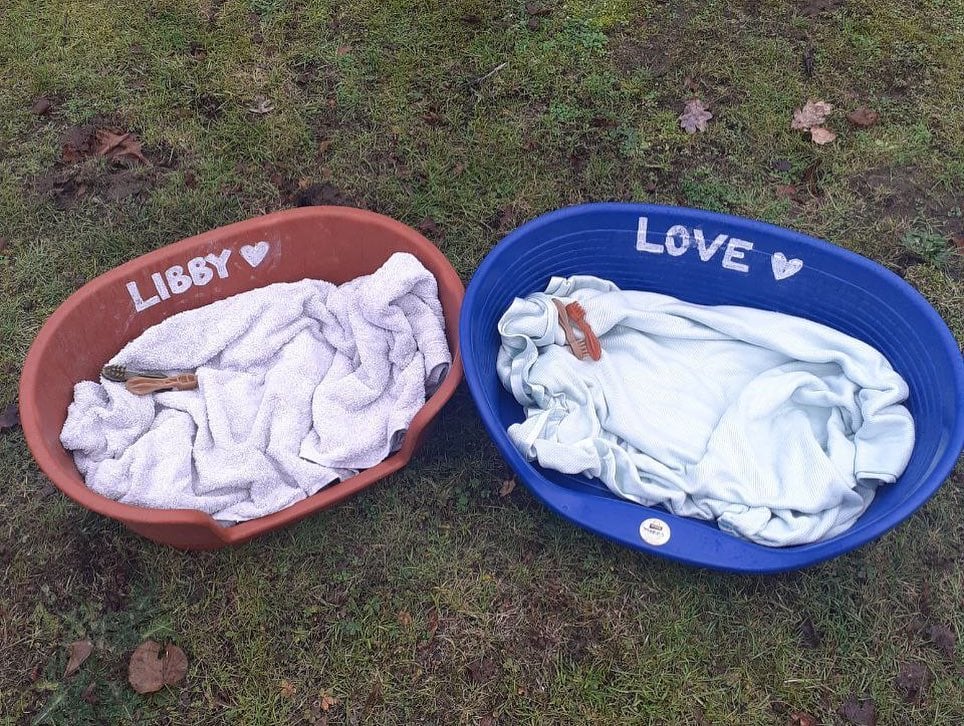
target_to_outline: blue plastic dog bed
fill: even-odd
[[[740,572],[763,573],[797,569],[840,555],[883,535],[913,513],[931,497],[952,470],[964,444],[964,365],[957,342],[940,317],[911,285],[877,264],[829,243],[769,224],[698,210],[648,205],[607,203],[582,205],[546,214],[513,231],[486,257],[469,284],[461,313],[460,340],[467,382],[489,433],[520,480],[554,511],[576,524],[626,546],[695,565]],[[814,320],[866,341],[884,353],[910,386],[909,408],[915,419],[917,439],[907,470],[895,484],[882,486],[868,511],[844,534],[818,543],[784,548],[767,548],[721,532],[713,523],[679,517],[615,497],[600,481],[546,470],[525,460],[511,444],[505,429],[523,418],[523,411],[496,376],[497,322],[512,300],[543,289],[552,275],[587,274],[609,279],[621,287],[663,293],[701,304],[736,304],[783,312]]]

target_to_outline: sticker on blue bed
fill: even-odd
[[[668,524],[663,520],[656,518],[648,518],[641,523],[639,529],[640,537],[648,544],[654,546],[661,546],[668,542],[671,536],[671,530]]]
[[[672,225],[667,231],[663,240],[657,243],[648,239],[648,217],[639,217],[636,240],[636,251],[651,254],[667,254],[672,257],[680,257],[692,249],[698,254],[700,261],[706,263],[718,258],[722,267],[730,271],[746,273],[750,271],[749,261],[746,257],[746,253],[754,249],[754,242],[720,233],[709,241],[700,226],[691,228],[681,224]],[[775,280],[779,281],[787,279],[800,272],[804,265],[803,260],[796,258],[788,258],[781,250],[770,255],[771,271]]]
[[[150,275],[153,288],[146,291],[149,297],[145,298],[136,281],[127,282],[126,287],[134,305],[135,311],[140,312],[176,295],[183,294],[193,287],[205,286],[215,278],[226,279],[231,275],[228,264],[232,256],[233,249],[225,248],[218,254],[211,253],[191,258],[182,265],[172,265],[162,272],[154,272]],[[252,269],[258,267],[264,260],[270,250],[270,243],[263,240],[253,245],[242,245],[239,250],[240,258]]]

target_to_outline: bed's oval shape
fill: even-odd
[[[546,214],[513,231],[485,258],[469,285],[462,311],[461,344],[467,382],[491,437],[520,479],[553,510],[574,523],[624,545],[691,564],[724,570],[760,573],[797,569],[840,555],[878,537],[908,517],[934,493],[954,467],[964,442],[964,366],[958,344],[941,318],[914,288],[880,265],[832,244],[762,222],[691,209],[635,204],[609,203],[581,205]],[[734,304],[773,310],[815,320],[868,342],[882,352],[910,385],[908,406],[915,419],[917,439],[909,465],[897,483],[879,488],[875,501],[851,529],[832,539],[795,547],[769,548],[722,533],[714,524],[680,517],[614,497],[602,484],[544,469],[525,460],[510,442],[505,428],[523,418],[522,409],[497,379],[495,361],[499,343],[496,323],[513,299],[544,289],[550,276],[592,275],[612,280],[622,288],[654,291],[701,304]]]
[[[215,229],[143,255],[90,281],[64,302],[43,325],[26,358],[20,384],[21,421],[27,443],[40,468],[60,490],[82,506],[119,521],[156,542],[188,549],[212,549],[239,543],[287,525],[333,505],[405,466],[418,446],[426,427],[458,387],[462,373],[458,344],[459,311],[464,292],[460,278],[445,256],[418,232],[390,218],[363,210],[338,207],[311,207],[275,213]],[[229,527],[219,526],[212,517],[199,511],[142,508],[110,500],[88,489],[59,438],[76,382],[97,379],[101,365],[145,329],[174,314],[273,283],[315,278],[340,283],[376,271],[394,252],[408,252],[416,256],[438,281],[447,337],[454,361],[445,380],[413,419],[401,449],[381,463],[278,512]]]

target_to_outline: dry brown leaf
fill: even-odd
[[[678,118],[681,128],[685,130],[688,134],[694,134],[698,131],[702,132],[706,130],[708,121],[713,118],[713,114],[707,110],[702,101],[698,99],[692,99],[686,103],[683,113]]]
[[[93,645],[91,641],[87,640],[80,640],[71,643],[69,659],[64,672],[64,678],[68,678],[78,672],[81,666],[93,651]]]
[[[828,129],[820,126],[815,126],[810,129],[811,138],[814,143],[820,145],[824,145],[830,143],[836,139],[837,135]]]
[[[183,679],[187,670],[187,659],[182,649],[173,645],[168,645],[165,649],[164,658],[160,657],[161,646],[153,640],[147,640],[136,648],[130,659],[129,665],[128,680],[136,692],[143,694],[156,692],[166,685],[173,685]]]
[[[179,682],[186,676],[188,665],[187,658],[183,650],[179,647],[174,645],[168,644],[165,649],[165,653],[162,662],[162,668],[163,680],[166,685],[174,685]]]
[[[20,423],[18,402],[14,401],[6,406],[0,413],[0,433],[17,427]]]
[[[136,692],[143,694],[155,692],[163,688],[163,672],[159,655],[161,645],[149,639],[137,647],[130,658],[129,665],[128,680]]]
[[[130,133],[123,133],[113,129],[102,128],[96,130],[94,134],[95,145],[94,154],[112,159],[135,161],[145,164],[149,163],[147,159],[142,152],[142,144],[136,136]]]
[[[861,128],[867,128],[876,124],[879,119],[879,114],[866,106],[862,106],[847,114],[847,119],[855,126]]]
[[[326,712],[332,708],[340,703],[339,699],[338,699],[326,693],[321,696],[320,702],[320,706],[322,711]]]
[[[297,690],[295,686],[291,682],[286,679],[282,679],[280,686],[280,689],[282,696],[289,699],[293,697]]]
[[[839,715],[848,722],[860,726],[876,726],[876,718],[874,701],[870,699],[858,699],[855,694],[849,694],[838,710]]]
[[[797,130],[808,130],[815,126],[819,126],[827,119],[834,109],[833,105],[823,101],[810,99],[806,103],[802,108],[794,111],[791,128]]]
[[[397,616],[397,620],[400,625],[404,627],[409,627],[413,624],[413,619],[410,613],[406,611],[400,611]]]
[[[513,492],[516,487],[516,481],[514,477],[503,480],[503,481],[499,490],[499,495],[504,498],[509,496]]]
[[[818,726],[819,723],[814,716],[806,712],[798,711],[791,713],[789,720],[790,726]]]

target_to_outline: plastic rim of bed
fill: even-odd
[[[942,319],[915,289],[878,264],[832,244],[793,231],[757,221],[694,209],[626,203],[599,203],[566,208],[538,217],[507,235],[484,260],[470,282],[462,308],[460,336],[466,379],[485,425],[503,456],[522,482],[556,513],[584,528],[626,546],[693,565],[736,572],[765,573],[799,569],[844,554],[886,533],[927,502],[951,472],[964,445],[964,368],[958,343]],[[588,274],[612,280],[621,287],[669,294],[694,303],[743,305],[792,314],[831,326],[878,347],[910,385],[908,406],[915,419],[917,438],[908,468],[895,484],[882,486],[869,509],[848,532],[820,542],[783,548],[764,547],[722,532],[712,523],[676,516],[661,508],[646,507],[614,496],[600,481],[549,471],[527,461],[508,440],[507,426],[523,419],[523,410],[497,380],[495,361],[499,345],[496,323],[513,299],[544,289],[550,277]]]
[[[214,229],[145,254],[90,281],[67,299],[43,325],[27,355],[20,384],[21,421],[25,439],[40,468],[61,491],[82,506],[119,521],[150,540],[184,549],[213,549],[241,543],[293,523],[332,506],[404,467],[417,449],[430,423],[457,389],[462,373],[458,342],[459,309],[465,292],[459,276],[443,253],[414,229],[383,215],[359,209],[340,207],[308,207],[274,213]],[[227,527],[220,526],[209,514],[195,510],[138,507],[108,499],[87,487],[59,438],[76,382],[97,379],[100,367],[124,345],[152,325],[174,314],[273,283],[315,278],[341,283],[375,271],[395,252],[411,252],[436,277],[453,363],[445,379],[412,420],[400,449],[382,462],[275,513]]]

